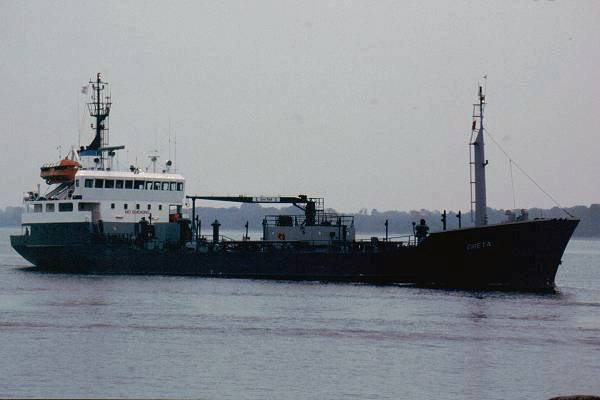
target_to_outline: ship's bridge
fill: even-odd
[[[81,170],[76,173],[72,197],[76,199],[100,201],[105,200],[136,201],[152,201],[183,204],[185,180],[180,174],[119,171]]]

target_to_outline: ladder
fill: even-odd
[[[479,103],[473,105],[472,120],[471,134],[469,144],[469,165],[470,209],[470,218],[471,222],[474,222],[474,207],[476,202],[475,195],[475,184],[476,186],[475,173],[474,150],[476,134],[477,134],[477,120],[481,118],[481,107]]]

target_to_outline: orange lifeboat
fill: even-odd
[[[40,177],[45,180],[47,184],[52,184],[68,182],[73,182],[75,178],[75,174],[81,165],[77,161],[68,159],[63,159],[57,164],[53,164],[45,165],[41,167]]]

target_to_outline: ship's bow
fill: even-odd
[[[555,286],[555,277],[566,247],[579,221],[575,219],[540,219],[528,221],[492,225],[430,234],[422,247],[430,260],[420,274],[419,281],[424,284],[428,284],[461,287],[490,287],[511,290],[530,290],[534,291],[553,290]]]

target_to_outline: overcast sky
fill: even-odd
[[[112,86],[111,143],[127,145],[119,160],[122,166],[136,162],[145,167],[148,152],[157,147],[167,159],[169,123],[177,137],[177,166],[188,182],[188,194],[306,194],[326,197],[326,205],[344,211],[366,209],[469,209],[468,139],[477,83],[487,73],[487,125],[491,133],[524,169],[565,206],[600,202],[600,1],[364,1],[277,1],[82,2],[1,1],[0,26],[1,126],[0,161],[3,172],[0,205],[19,205],[23,192],[39,184],[39,165],[57,158],[59,144],[64,151],[77,142],[80,129],[84,145],[93,138],[80,89],[98,71]],[[513,206],[509,162],[488,138],[488,206],[508,209]],[[516,207],[553,206],[552,202],[515,170]]]

